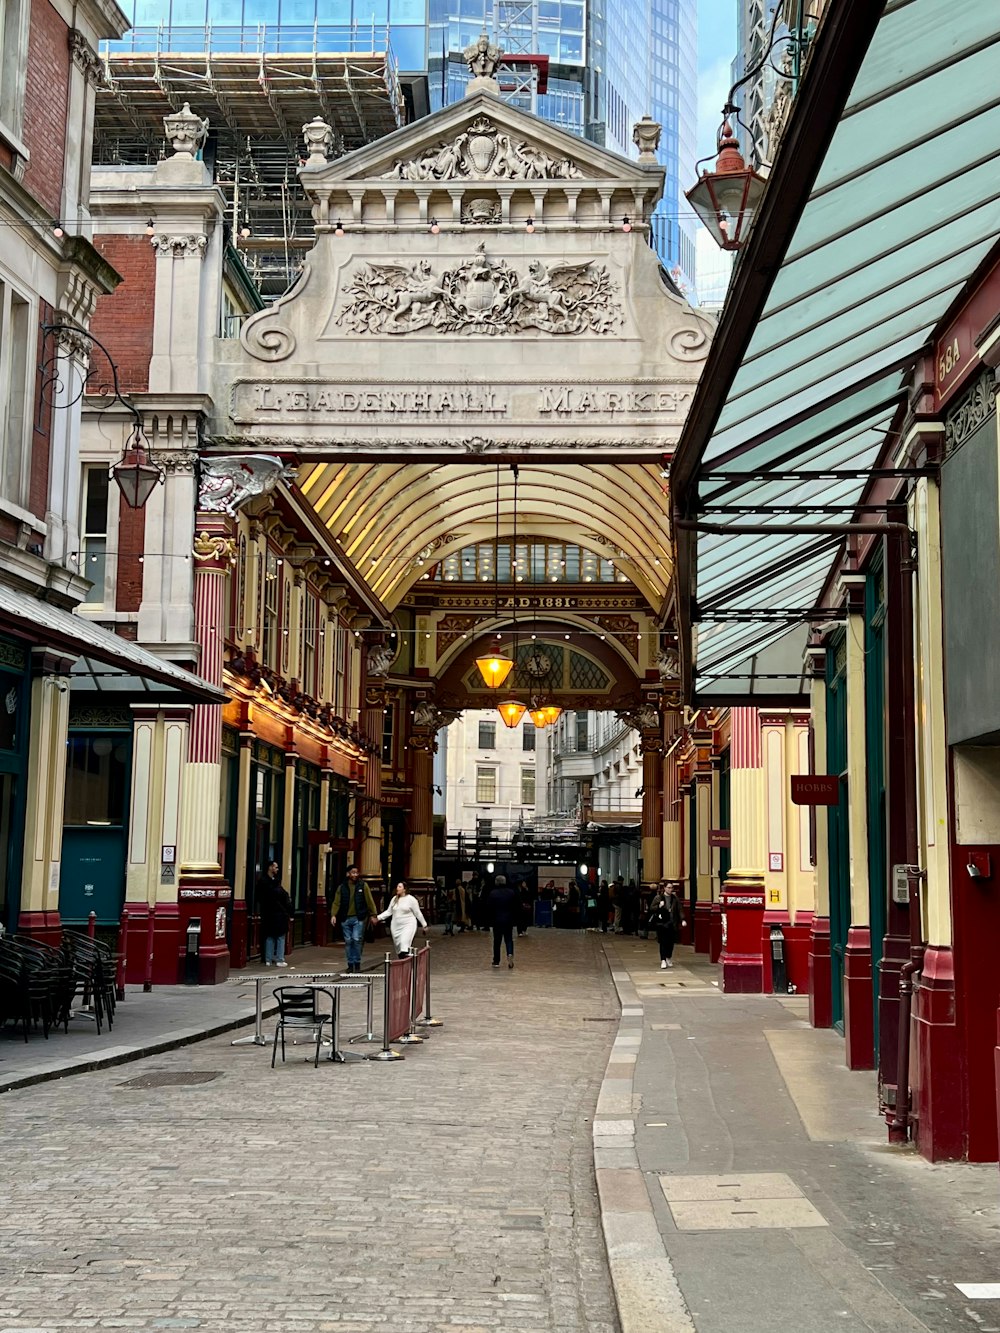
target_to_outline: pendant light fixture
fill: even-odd
[[[544,705],[542,710],[546,716],[546,724],[550,725],[557,721],[562,712],[562,708],[554,705]]]
[[[536,729],[544,729],[550,722],[548,715],[548,711],[545,706],[539,705],[529,709],[529,715]]]
[[[515,699],[511,699],[498,704],[497,710],[505,726],[511,729],[516,728],[527,709],[527,705]]]
[[[480,655],[475,659],[477,667],[485,684],[492,689],[499,688],[507,678],[514,666],[514,661],[501,652]],[[495,619],[499,621],[499,583],[498,552],[500,532],[500,466],[498,463],[496,481],[496,543],[494,553],[494,601]]]
[[[516,575],[517,545],[517,516],[519,468],[515,463],[512,467],[514,488],[513,493],[513,509],[512,532],[510,547],[510,583],[514,585],[513,600],[513,668],[516,682],[516,665],[518,652]],[[503,722],[510,729],[516,728],[528,707],[515,698],[510,698],[498,705],[498,711]],[[495,554],[495,574],[499,579],[499,549]]]

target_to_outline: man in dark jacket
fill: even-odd
[[[265,966],[287,967],[284,957],[286,937],[293,910],[290,896],[280,882],[280,868],[278,862],[272,861],[257,882],[255,893],[257,909],[260,916]]]
[[[498,874],[489,893],[486,902],[487,915],[493,931],[493,967],[500,967],[501,942],[505,943],[509,969],[514,967],[514,953],[513,934],[518,918],[520,906],[519,897],[515,889],[507,885],[506,877]]]
[[[377,915],[377,908],[367,882],[361,879],[359,868],[355,865],[348,868],[346,880],[338,887],[331,908],[331,925],[335,926],[339,918],[344,935],[347,969],[349,973],[360,972],[365,928],[367,921],[374,926]]]

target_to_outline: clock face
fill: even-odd
[[[543,653],[535,651],[526,661],[526,668],[529,674],[537,679],[546,676],[552,670],[552,664],[550,658]]]

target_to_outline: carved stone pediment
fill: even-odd
[[[456,135],[410,157],[397,159],[387,176],[391,179],[414,181],[477,180],[506,180],[583,179],[584,172],[569,156],[558,157],[504,131],[490,115],[481,115]]]

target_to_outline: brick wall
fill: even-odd
[[[152,353],[155,288],[155,253],[147,236],[102,235],[95,238],[95,246],[124,279],[112,294],[100,297],[90,325],[94,334],[108,349],[116,363],[121,390],[142,392],[148,389],[149,365]]]
[[[61,207],[71,55],[69,50],[67,25],[47,0],[32,0],[24,108],[23,138],[30,152],[30,160],[22,183],[54,217],[59,218]]]
[[[119,554],[116,595],[116,610],[134,613],[139,610],[142,593],[142,582],[144,566],[138,558],[143,554],[145,509],[131,509],[121,496],[119,503],[118,549]]]

